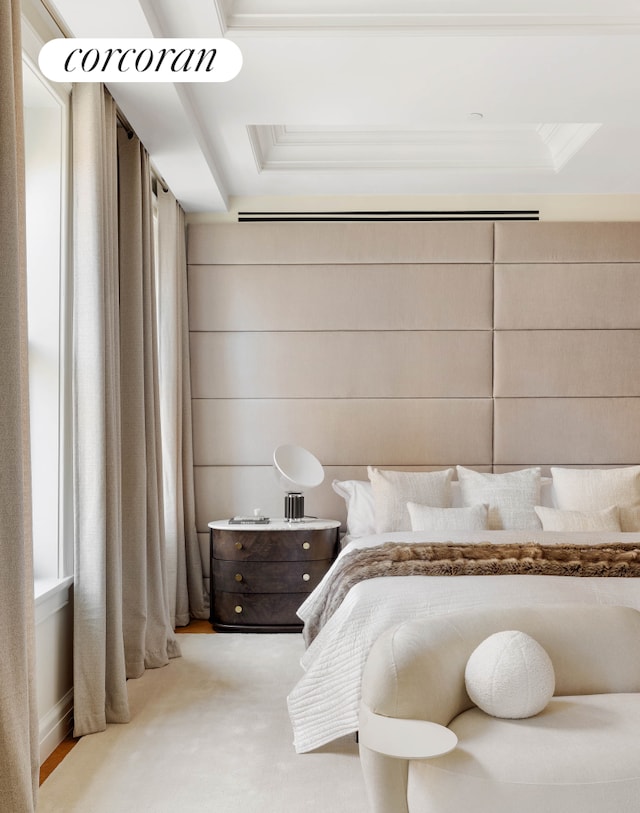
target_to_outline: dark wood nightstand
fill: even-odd
[[[305,520],[293,522],[274,520],[266,524],[230,524],[226,520],[209,523],[211,567],[211,625],[218,631],[253,632],[299,632],[303,625],[295,612],[323,577],[335,559],[339,550],[339,522],[334,520]]]

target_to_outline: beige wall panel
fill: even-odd
[[[197,466],[195,470],[195,481],[198,531],[206,531],[208,521],[226,518],[233,515],[252,515],[255,508],[260,508],[265,515],[273,517],[282,517],[284,513],[284,494],[278,485],[272,466],[259,466],[205,467]],[[344,521],[346,516],[344,500],[331,488],[332,479],[339,477],[337,468],[325,467],[325,479],[322,485],[305,493],[305,512],[311,515]],[[358,468],[359,476],[347,475],[348,479],[367,479],[366,468]]]
[[[556,222],[496,222],[495,227],[495,262],[500,263],[595,263],[640,262],[640,222],[630,222],[570,223]]]
[[[333,399],[207,400],[193,400],[194,458],[195,465],[269,465],[274,448],[284,443],[301,445],[311,450],[326,465],[364,465],[376,460],[379,465],[438,465],[453,460],[467,460],[468,464],[491,464],[492,399]]]
[[[640,461],[640,398],[524,398],[524,399],[495,399],[495,452],[494,461],[496,465],[524,465],[538,460],[542,463],[560,465],[590,464],[594,466],[636,464]]]
[[[540,468],[542,477],[551,477],[551,467],[557,465],[553,462],[549,464],[543,464],[537,463],[513,465],[508,466],[506,465],[494,466],[492,470],[496,473],[500,473],[512,471],[535,466]],[[604,469],[617,467],[620,464],[568,464],[570,465],[567,467],[584,469],[599,468]]]
[[[491,265],[440,265],[249,266],[190,266],[189,271],[189,315],[191,331],[366,330],[479,330],[492,328],[493,310],[493,269]]]
[[[514,331],[496,332],[494,345],[495,359],[495,396],[500,397],[577,397],[640,396],[640,330],[562,330],[558,331]]]
[[[526,264],[522,265],[497,265],[495,269],[495,329],[609,329],[640,328],[640,263],[605,263],[596,264],[580,264],[572,263],[553,265]]]
[[[350,332],[224,333],[192,333],[191,340],[192,391],[194,398],[216,398],[419,397],[490,397],[492,389],[492,333],[488,331],[386,332]]]
[[[208,521],[223,519],[233,515],[251,515],[254,508],[261,508],[264,514],[273,517],[280,517],[284,514],[283,493],[278,485],[271,466],[236,467],[196,466],[195,471],[195,480],[197,515],[197,528],[202,533],[206,533]],[[333,490],[331,484],[334,479],[341,480],[353,479],[368,480],[366,466],[324,466],[325,478],[322,485],[305,493],[305,512],[310,515],[339,520],[344,524],[346,517],[345,501]],[[408,467],[398,466],[393,467],[402,470],[430,470],[456,465],[452,463],[437,467],[421,466]],[[482,471],[490,471],[490,466],[474,467]]]
[[[338,263],[493,262],[493,222],[292,222],[286,223],[249,223],[191,224],[188,228],[188,264],[313,264]]]

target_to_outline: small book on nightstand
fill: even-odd
[[[268,524],[270,520],[269,517],[260,516],[246,517],[240,516],[236,516],[231,518],[228,520],[229,524]]]

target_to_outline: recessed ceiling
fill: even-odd
[[[187,211],[225,211],[236,197],[283,196],[518,194],[640,194],[640,6],[636,0],[441,0],[182,0],[55,0],[54,8],[74,36],[230,37],[243,53],[243,69],[232,82],[172,85],[114,84],[109,89],[149,151],[156,166]]]

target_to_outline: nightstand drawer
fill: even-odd
[[[215,530],[212,545],[212,555],[216,559],[239,561],[289,561],[322,560],[334,558],[336,552],[337,536],[336,528],[318,530],[264,531]]]
[[[318,584],[332,563],[330,559],[305,562],[257,562],[251,561],[235,562],[213,559],[213,573],[216,589],[231,593],[308,593]]]
[[[221,592],[216,591],[214,598],[212,620],[215,625],[231,625],[235,626],[252,625],[263,627],[273,625],[302,627],[301,619],[296,615],[296,611],[306,598],[306,593],[296,594],[291,593],[283,594],[244,594]]]

